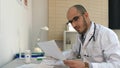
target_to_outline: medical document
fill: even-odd
[[[62,50],[61,52],[55,41],[54,40],[50,40],[52,41],[40,42],[38,43],[39,47],[44,51],[46,56],[49,56],[59,60],[65,60],[66,59],[64,55],[62,54]]]

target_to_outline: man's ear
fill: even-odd
[[[87,12],[85,12],[84,16],[85,14],[85,17],[88,17],[89,16]]]

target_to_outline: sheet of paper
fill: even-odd
[[[15,68],[36,68],[37,66],[37,64],[24,64],[18,67]]]
[[[50,56],[57,59],[61,60],[65,60],[66,58],[65,57],[60,50],[57,45],[55,41],[54,40],[50,40],[52,41],[40,42],[38,44],[43,51],[44,51],[46,56]]]
[[[39,63],[41,64],[24,64],[18,67],[15,68],[53,68],[53,66],[49,66],[44,63]]]

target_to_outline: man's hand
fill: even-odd
[[[85,68],[85,66],[84,62],[83,62],[79,60],[64,60],[64,64],[70,67],[71,68]]]

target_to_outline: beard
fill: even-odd
[[[76,31],[80,34],[85,34],[86,33],[88,29],[87,22],[83,16],[83,31],[79,32],[81,31]]]

